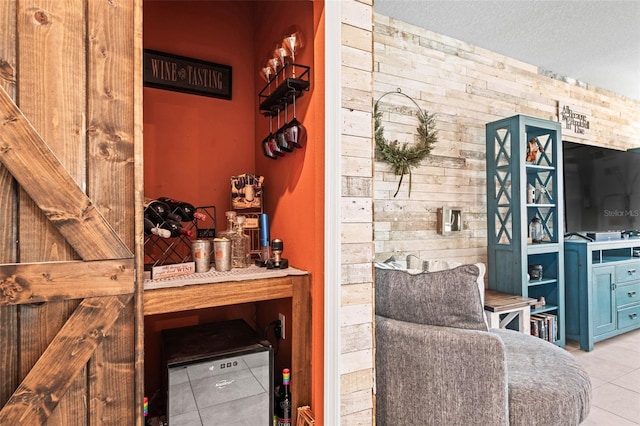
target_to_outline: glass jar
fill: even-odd
[[[544,237],[544,232],[542,223],[540,219],[536,216],[530,221],[529,226],[529,236],[533,243],[541,243]]]

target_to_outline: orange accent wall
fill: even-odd
[[[272,238],[281,238],[284,243],[284,255],[293,267],[309,271],[312,276],[312,405],[318,424],[322,424],[323,386],[324,202],[324,1],[161,1],[145,0],[143,41],[146,48],[232,66],[232,101],[149,88],[144,88],[144,173],[145,195],[149,197],[167,196],[188,201],[195,205],[216,205],[218,230],[225,227],[224,213],[229,207],[230,176],[243,173],[255,173],[265,176],[265,212],[269,215]],[[301,26],[306,43],[296,58],[296,62],[311,66],[311,88],[296,102],[297,118],[307,127],[308,137],[306,146],[276,160],[264,157],[260,143],[269,132],[269,120],[258,111],[258,93],[266,83],[259,74],[261,64],[273,50],[273,44],[281,39],[286,29],[294,24]],[[145,319],[145,344],[147,352],[159,349],[159,333],[162,328],[182,326],[214,319],[255,316],[258,324],[270,321],[277,311],[290,315],[290,302],[279,301],[263,309],[239,306],[235,309]],[[159,358],[148,354],[145,359],[146,370],[159,368]],[[280,349],[286,354],[290,349],[287,341]],[[147,382],[157,380],[148,372],[145,378]]]

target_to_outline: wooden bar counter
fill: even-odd
[[[233,269],[228,272],[218,272],[213,269],[206,273],[199,273],[173,278],[157,280],[144,280],[144,316],[216,307],[286,298],[290,298],[292,306],[292,321],[287,324],[287,334],[291,336],[291,363],[293,408],[311,404],[311,321],[310,276],[308,272],[292,268],[272,270],[252,266],[245,269]]]

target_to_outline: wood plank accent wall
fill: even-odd
[[[135,370],[142,360],[142,313],[134,266],[136,212],[141,217],[134,200],[141,201],[141,175],[137,175],[141,159],[140,102],[141,1],[115,2],[80,0],[7,0],[0,3],[0,27],[4,28],[0,44],[1,117],[5,130],[0,136],[0,305],[0,424],[141,424],[142,383]]]
[[[486,254],[485,123],[520,113],[557,121],[558,102],[571,105],[580,111],[589,111],[590,128],[583,137],[566,134],[565,139],[588,144],[621,148],[640,147],[640,103],[591,86],[547,77],[538,68],[466,43],[380,15],[375,15],[374,30],[374,101],[386,92],[398,89],[415,99],[423,110],[435,114],[439,140],[431,156],[413,171],[412,193],[409,198],[407,175],[397,197],[393,197],[399,177],[393,174],[386,163],[375,162],[374,197],[375,258],[379,262],[394,256],[403,261],[409,253],[417,255],[422,259],[441,259],[465,262],[486,262]],[[385,137],[390,141],[413,142],[417,119],[409,115],[417,109],[399,95],[388,95],[381,100],[380,107],[384,112]],[[437,234],[437,209],[444,206],[461,207],[463,211],[463,231],[445,236]]]
[[[342,265],[341,300],[341,357],[340,361],[341,409],[341,425],[363,425],[374,424],[373,393],[374,370],[373,361],[373,280],[371,263],[373,258],[373,228],[372,136],[373,42],[372,33],[373,13],[371,0],[353,1],[342,1],[342,116],[343,120],[341,148],[342,152],[342,223],[341,246]]]

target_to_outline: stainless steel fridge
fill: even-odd
[[[262,340],[244,320],[227,321],[166,330],[162,331],[164,363],[166,367],[164,381],[167,405],[167,418],[169,426],[193,426],[234,425],[240,426],[271,425],[273,416],[273,350],[268,341]]]

